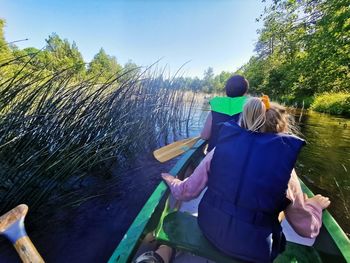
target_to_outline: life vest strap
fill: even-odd
[[[275,228],[277,223],[279,226],[278,218],[278,214],[272,214],[261,211],[256,210],[252,210],[235,204],[231,202],[226,200],[212,190],[208,188],[206,194],[207,196],[206,201],[213,206],[225,213],[230,215],[236,219],[255,225],[265,227],[270,227]]]

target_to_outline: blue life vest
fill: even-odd
[[[253,132],[244,129],[234,122],[223,124],[210,167],[210,174],[208,178],[208,188],[199,206],[198,223],[204,234],[216,247],[227,254],[237,258],[254,262],[271,262],[284,248],[285,240],[278,219],[279,212],[284,210],[290,202],[286,197],[286,192],[291,173],[296,161],[298,154],[305,142],[298,137],[284,134],[263,133]]]
[[[211,134],[208,143],[208,151],[211,151],[216,145],[216,144],[222,124],[228,121],[238,122],[241,113],[243,109],[244,104],[246,100],[245,96],[240,97],[233,97],[235,98],[227,97],[215,97],[210,101],[212,118]]]
[[[210,137],[208,141],[208,147],[207,151],[209,152],[210,151],[216,146],[220,130],[222,126],[225,122],[232,121],[238,123],[240,117],[240,113],[236,114],[232,116],[225,114],[213,111],[211,112],[212,116],[212,122],[211,133]]]

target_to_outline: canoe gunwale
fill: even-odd
[[[168,203],[165,198],[169,196],[169,190],[166,184],[162,181],[161,181],[140,211],[113,253],[108,262],[110,263],[114,262],[123,263],[130,262],[141,240],[147,233],[155,231],[159,228],[159,220],[165,216],[169,211]],[[322,217],[323,225],[325,229],[346,262],[350,262],[350,241],[344,232],[335,220],[327,210],[325,210]],[[199,154],[203,155],[203,149],[207,142],[201,139],[196,142],[196,144],[183,155],[169,173],[175,176],[181,177],[192,163],[198,164],[194,162],[199,160]],[[314,196],[311,190],[299,179],[301,184],[302,190],[310,197]]]
[[[342,255],[346,261],[346,262],[350,262],[350,241],[345,233],[330,213],[326,210],[324,210],[322,216],[322,223],[323,225],[334,242]],[[303,182],[299,177],[299,179],[301,186],[303,192],[307,194],[309,198],[315,195],[313,193]]]
[[[169,190],[166,184],[162,181],[161,181],[140,211],[113,253],[108,262],[110,263],[114,262],[123,263],[129,262],[136,250],[142,236],[149,232],[154,230],[152,222],[156,219],[158,221],[162,213],[157,213],[157,211],[164,208],[164,203],[160,208],[160,205],[165,197],[169,195]],[[206,144],[205,140],[199,139],[194,146],[186,152],[169,172],[170,174],[175,176],[183,174],[194,158],[201,153],[203,154],[203,149]]]

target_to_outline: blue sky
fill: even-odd
[[[168,67],[170,73],[175,72],[180,66],[189,61],[184,67],[183,73],[188,76],[197,76],[202,77],[204,70],[211,66],[216,74],[222,71],[234,71],[248,61],[254,50],[254,44],[258,37],[255,31],[262,26],[254,20],[263,12],[264,4],[259,0],[113,0],[70,0],[45,1],[41,0],[0,0],[0,17],[6,19],[5,38],[9,42],[28,37],[28,41],[16,43],[21,48],[32,46],[38,48],[45,46],[45,38],[53,32],[70,41],[75,41],[86,62],[90,61],[102,46],[108,54],[115,56],[120,64],[124,64],[130,59],[139,65],[149,65],[161,58],[160,65]]]

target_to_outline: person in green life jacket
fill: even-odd
[[[249,88],[249,83],[247,79],[240,75],[234,75],[228,79],[225,85],[225,89],[227,97],[215,97],[210,100],[211,111],[208,115],[200,137],[203,139],[208,140],[208,152],[212,150],[216,145],[217,138],[222,124],[228,121],[233,121],[238,122],[241,113],[247,97],[245,96]]]

